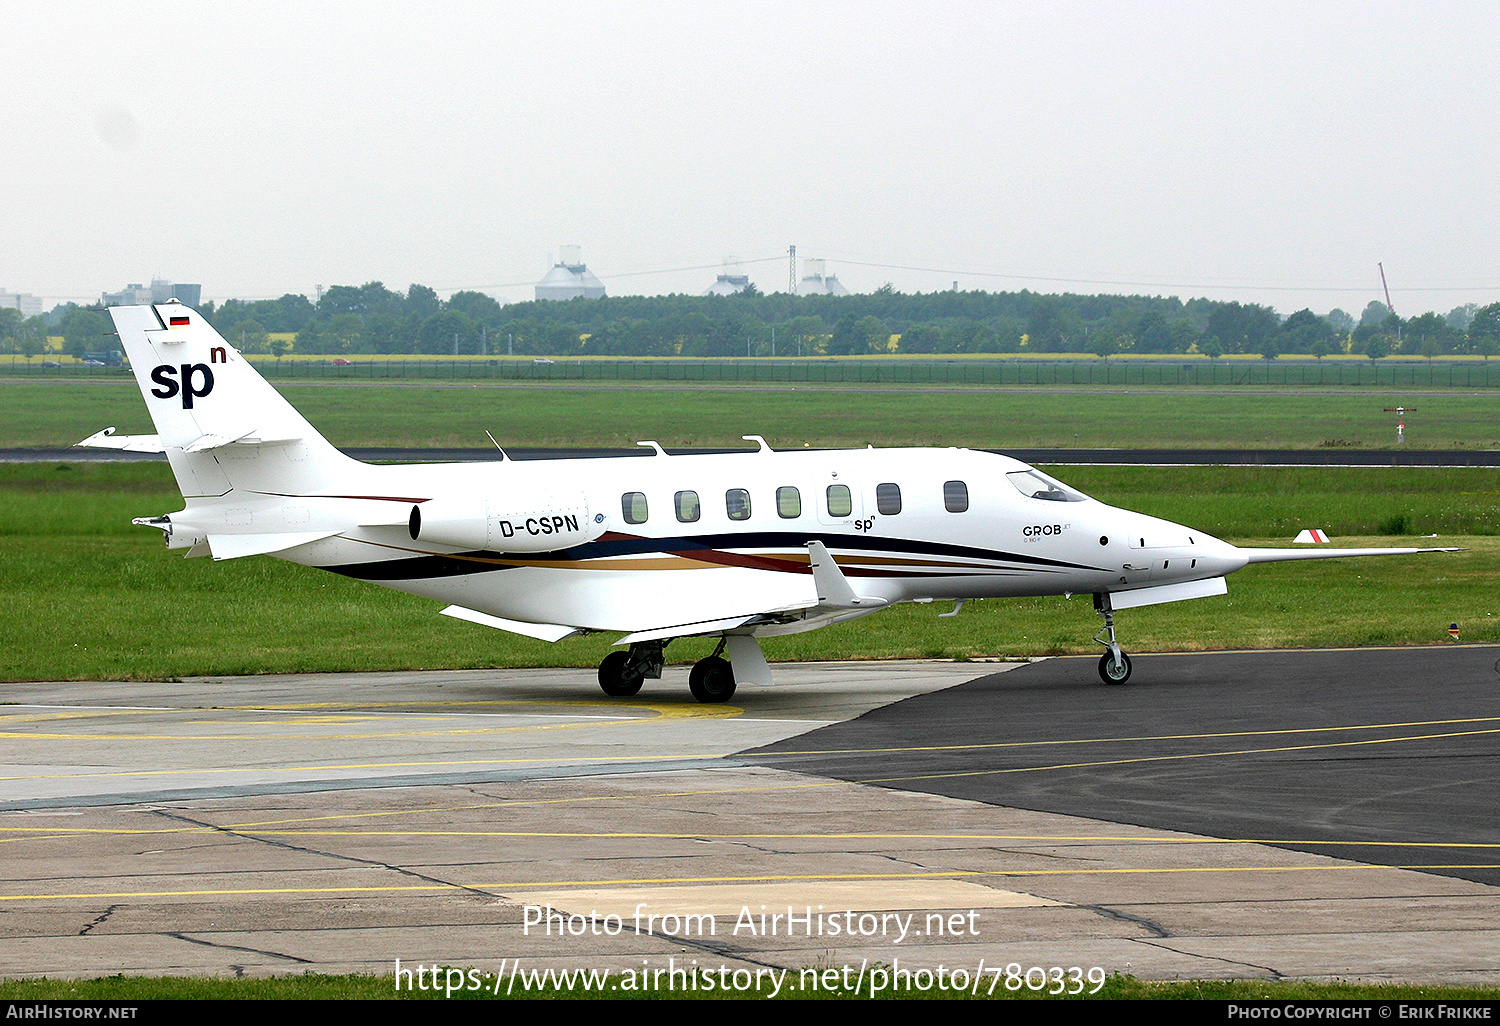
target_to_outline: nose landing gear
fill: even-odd
[[[1122,685],[1128,681],[1132,670],[1131,660],[1118,644],[1115,635],[1114,616],[1108,593],[1094,593],[1094,603],[1097,614],[1105,619],[1105,624],[1095,636],[1094,640],[1105,646],[1108,651],[1102,656],[1098,665],[1098,673],[1105,684]]]

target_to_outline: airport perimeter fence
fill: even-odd
[[[386,380],[564,382],[635,382],[736,384],[1099,387],[1201,387],[1500,388],[1500,360],[1350,360],[1297,361],[1149,360],[904,359],[899,357],[864,359],[594,359],[562,358],[544,363],[531,358],[388,359],[358,356],[341,365],[328,360],[280,360],[251,357],[260,373],[274,380],[378,381]],[[57,366],[0,362],[0,375],[24,377],[117,377],[129,371],[67,363]]]

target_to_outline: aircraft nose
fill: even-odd
[[[1249,559],[1234,546],[1202,531],[1183,525],[1154,518],[1142,517],[1135,524],[1128,544],[1143,557],[1148,557],[1157,573],[1186,580],[1225,575],[1246,566]]]
[[[1198,551],[1187,553],[1197,561],[1197,570],[1207,569],[1215,576],[1222,576],[1240,569],[1248,564],[1248,557],[1234,546],[1217,538],[1197,532],[1191,534],[1194,543],[1190,548]]]

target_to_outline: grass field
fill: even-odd
[[[486,429],[503,445],[554,447],[631,447],[636,440],[653,438],[670,447],[744,447],[743,434],[763,434],[774,446],[953,445],[981,448],[1078,447],[1155,448],[1313,448],[1330,444],[1381,447],[1395,445],[1395,416],[1383,408],[1409,404],[1408,446],[1442,448],[1500,448],[1500,394],[1283,393],[955,391],[900,389],[886,391],[626,386],[441,385],[427,384],[346,386],[282,384],[282,392],[321,431],[338,446],[486,447]],[[0,447],[68,446],[111,424],[125,434],[153,432],[137,387],[129,381],[96,382],[0,382]]]
[[[279,672],[547,665],[594,667],[615,637],[585,637],[552,645],[440,617],[435,603],[265,557],[216,562],[166,552],[156,531],[129,525],[130,517],[173,511],[182,507],[167,469],[159,464],[65,465],[0,465],[0,605],[7,628],[0,640],[0,679],[127,679]],[[1443,536],[1426,544],[1465,545],[1464,553],[1252,567],[1230,578],[1229,596],[1127,611],[1118,617],[1123,644],[1132,652],[1269,647],[1448,643],[1446,626],[1458,621],[1464,642],[1500,642],[1500,538],[1493,535],[1500,506],[1500,471],[1477,469],[1081,468],[1058,469],[1059,476],[1104,501],[1173,519],[1231,540],[1284,545],[1299,526],[1324,527],[1350,545],[1414,544],[1409,532]],[[1091,638],[1098,625],[1087,597],[970,602],[956,619],[936,619],[946,605],[902,605],[860,621],[765,643],[769,659],[937,657],[978,659],[1098,651]],[[669,660],[683,663],[707,654],[711,641],[682,640],[668,648]]]
[[[912,385],[1029,387],[1178,388],[1500,389],[1500,362],[1455,355],[1433,359],[1392,358],[1373,361],[1359,357],[1320,360],[1297,354],[1270,362],[1250,353],[1213,360],[1197,354],[1173,356],[1126,354],[1106,360],[1085,353],[1012,355],[903,355],[789,358],[687,358],[569,357],[537,361],[529,356],[505,357],[352,354],[336,364],[333,356],[294,354],[279,360],[264,354],[249,357],[272,380],[367,381],[450,381],[770,383],[825,385]],[[117,368],[86,367],[66,357],[52,359],[56,366],[0,354],[0,379],[53,379],[72,375],[105,380],[123,373]]]

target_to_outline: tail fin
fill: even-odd
[[[324,485],[359,464],[336,450],[196,311],[175,302],[151,306],[115,307],[109,311],[183,495],[187,499],[209,499],[237,490],[282,494],[302,492]]]

